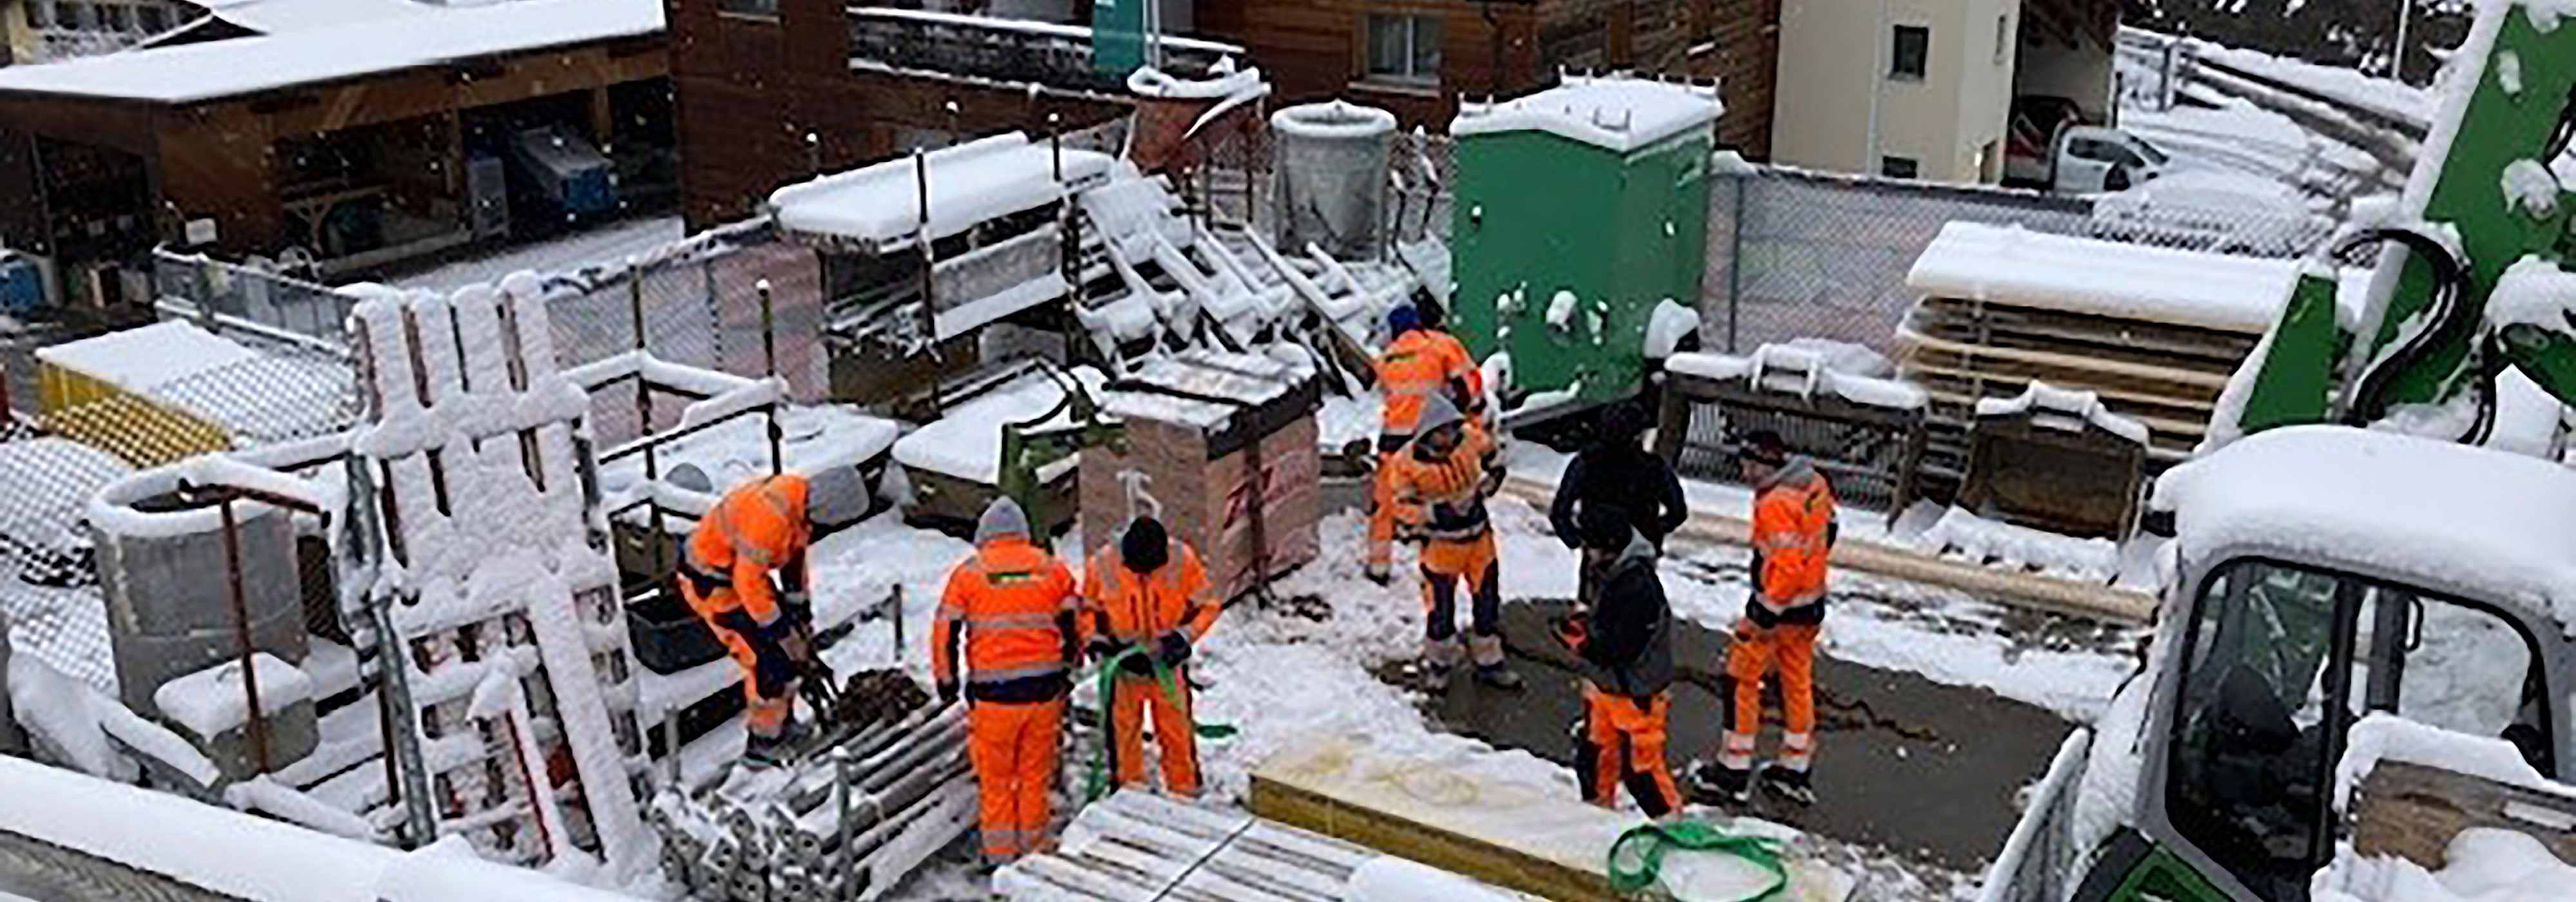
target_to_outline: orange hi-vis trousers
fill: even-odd
[[[1175,797],[1195,797],[1201,788],[1193,725],[1190,716],[1191,693],[1184,671],[1174,670],[1174,683],[1180,697],[1176,704],[1155,678],[1121,673],[1115,681],[1112,720],[1114,734],[1112,752],[1116,782],[1121,787],[1142,785],[1145,776],[1144,725],[1147,708],[1151,709],[1156,748],[1165,793]]]
[[[1681,796],[1666,759],[1667,726],[1670,708],[1670,692],[1657,693],[1649,702],[1603,691],[1587,683],[1584,688],[1586,716],[1579,739],[1577,769],[1584,800],[1604,808],[1614,807],[1619,787],[1625,784],[1645,814],[1657,818],[1680,808]]]
[[[1504,657],[1499,621],[1500,597],[1497,546],[1493,533],[1488,532],[1464,541],[1433,539],[1424,545],[1420,558],[1424,603],[1427,610],[1426,639],[1435,662],[1445,666],[1455,651],[1457,608],[1463,594],[1470,609],[1471,630],[1467,645],[1477,666],[1500,666]]]
[[[1065,702],[1060,699],[1041,703],[1019,704],[971,701],[968,716],[970,760],[978,781],[981,813],[981,841],[986,860],[1004,864],[1044,848],[1052,815],[1049,792],[1055,782]]]
[[[712,617],[701,615],[701,620],[707,624],[740,669],[746,706],[746,725],[750,734],[762,737],[778,737],[792,713],[795,694],[791,690],[774,699],[760,695],[757,674],[758,657],[748,639],[715,621]],[[720,589],[703,600],[706,607],[701,608],[702,599],[689,579],[679,579],[684,595],[694,609],[722,609],[730,607],[731,589]]]
[[[1728,650],[1727,674],[1733,683],[1733,713],[1720,756],[1721,766],[1741,770],[1751,768],[1762,720],[1761,690],[1765,676],[1775,668],[1780,677],[1786,724],[1777,765],[1796,771],[1807,771],[1813,758],[1816,721],[1813,694],[1813,657],[1819,627],[1814,624],[1779,624],[1766,628],[1739,619]]]

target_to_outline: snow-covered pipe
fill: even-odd
[[[517,902],[634,902],[634,897],[576,885],[541,873],[482,861],[449,843],[407,853],[14,758],[0,757],[0,830],[251,902],[460,902],[508,899]]]

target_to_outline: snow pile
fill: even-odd
[[[1283,108],[1273,113],[1270,120],[1273,128],[1280,132],[1302,138],[1319,139],[1354,139],[1375,137],[1392,133],[1398,124],[1394,113],[1379,108],[1355,105],[1335,100]]]
[[[1542,131],[1623,155],[1695,130],[1706,130],[1724,110],[1715,87],[1653,80],[1624,75],[1589,77],[1567,74],[1556,87],[1519,98],[1490,104],[1462,103],[1449,131],[1455,137],[1522,131]]]
[[[1701,320],[1698,311],[1665,297],[1652,311],[1644,336],[1644,353],[1647,358],[1657,360],[1666,359],[1676,352],[1685,340],[1699,331]]]
[[[904,466],[981,484],[998,484],[1004,425],[1017,423],[1028,429],[1070,424],[1074,420],[1062,386],[1048,373],[1034,371],[945,412],[943,417],[894,443],[893,458]],[[1070,372],[1086,391],[1097,398],[1108,379],[1091,367],[1076,367]],[[1028,422],[1046,416],[1043,423]]]
[[[925,228],[932,240],[947,238],[985,221],[1063,200],[1069,186],[1098,178],[1112,167],[1109,155],[1078,149],[1055,149],[1031,142],[1025,133],[1011,132],[929,152],[916,158],[900,158],[778,189],[768,199],[780,225],[790,230],[880,244],[906,241]],[[921,169],[927,169],[927,199],[922,196]],[[1060,161],[1063,179],[1055,177]]]
[[[2029,383],[2021,395],[2011,399],[1987,398],[1977,401],[1975,415],[1980,418],[2031,415],[2035,424],[2072,431],[2082,431],[2087,424],[2140,445],[2149,443],[2149,429],[2143,422],[2110,412],[2093,392],[2059,389],[2035,380]]]
[[[2561,189],[2559,181],[2547,166],[2536,160],[2525,158],[2509,163],[2501,175],[2502,187],[2508,209],[2524,211],[2536,219],[2545,219],[2555,214]]]
[[[2446,850],[2444,870],[2436,873],[2403,858],[2358,856],[2347,843],[2339,846],[2336,859],[2312,878],[2311,895],[2318,902],[2561,902],[2576,885],[2576,867],[2560,859],[2549,847],[2528,833],[2496,828],[2473,828],[2453,837]]]
[[[34,740],[63,764],[96,777],[125,781],[135,777],[135,761],[125,756],[119,748],[134,750],[203,785],[210,786],[220,778],[218,768],[183,737],[146,720],[96,688],[69,677],[32,655],[11,655],[5,677],[13,713]],[[13,792],[0,791],[13,802],[0,808],[13,809],[19,801]]]
[[[1765,344],[1746,356],[1695,352],[1675,353],[1664,363],[1667,371],[1716,380],[1743,380],[1753,388],[1794,394],[1811,399],[1826,393],[1856,404],[1904,410],[1919,410],[1929,401],[1926,391],[1907,382],[1857,375],[1836,368],[1838,360],[1848,364],[1850,359],[1827,345],[1785,344]]]
[[[1953,555],[1975,562],[2042,571],[2058,578],[2106,584],[2122,571],[2121,546],[2107,538],[2081,539],[1979,517],[1963,508],[1949,507],[1923,531],[1898,537],[1899,543],[1936,554]]]
[[[290,822],[337,836],[368,842],[378,842],[383,838],[375,827],[363,818],[278,782],[264,774],[226,787],[224,797],[226,802],[241,810],[264,812]]]
[[[2301,266],[2295,261],[2226,255],[2033,232],[2018,227],[1952,221],[1917,259],[1907,276],[1907,287],[1922,296],[1981,301],[2249,333],[2265,331],[2290,297]]]
[[[2490,295],[2485,313],[2490,328],[2500,330],[2512,325],[2527,324],[2561,335],[2576,333],[2576,274],[2565,271],[2552,262],[2537,256],[2525,256],[2510,266],[2500,278]]]
[[[2515,604],[2557,620],[2576,636],[2576,475],[2551,462],[2480,448],[2389,433],[2328,426],[2273,429],[2235,442],[2219,453],[2171,469],[2158,479],[2152,499],[2156,508],[2175,512],[2180,552],[2193,560],[2225,550],[2358,565],[2403,581],[2468,589],[2486,600]],[[2404,487],[2402,491],[2369,491],[2373,487]]]
[[[210,740],[223,733],[243,727],[249,721],[249,702],[239,660],[227,661],[169,681],[154,692],[153,703],[163,716],[192,732],[199,740]],[[312,681],[297,667],[264,652],[253,654],[251,672],[256,676],[259,704],[270,715],[296,704],[312,700]]]

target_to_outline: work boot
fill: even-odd
[[[1801,806],[1811,806],[1817,801],[1809,771],[1773,764],[1764,768],[1761,781],[1764,787]]]
[[[1686,781],[1686,789],[1693,801],[1711,805],[1741,805],[1750,801],[1752,772],[1748,769],[1731,768],[1715,762],[1704,762],[1696,766]]]
[[[1391,584],[1391,567],[1387,564],[1372,563],[1365,566],[1364,571],[1365,577],[1376,585],[1383,587]]]
[[[1520,675],[1506,665],[1495,664],[1491,665],[1479,665],[1476,669],[1476,678],[1480,683],[1494,688],[1506,690],[1517,690],[1523,687],[1524,681]]]

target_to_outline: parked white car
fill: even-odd
[[[2172,167],[2172,158],[2145,140],[2120,129],[2095,126],[2072,126],[2059,131],[2052,151],[2051,191],[2063,194],[2087,194],[2108,191],[2124,191],[2160,178]]]
[[[2332,220],[2313,211],[2297,191],[2280,182],[2245,173],[2193,169],[2170,173],[2130,189],[2099,196],[2094,207],[2089,231],[2097,237],[2163,246],[2258,256],[2287,257],[2303,254],[2331,232]]]

